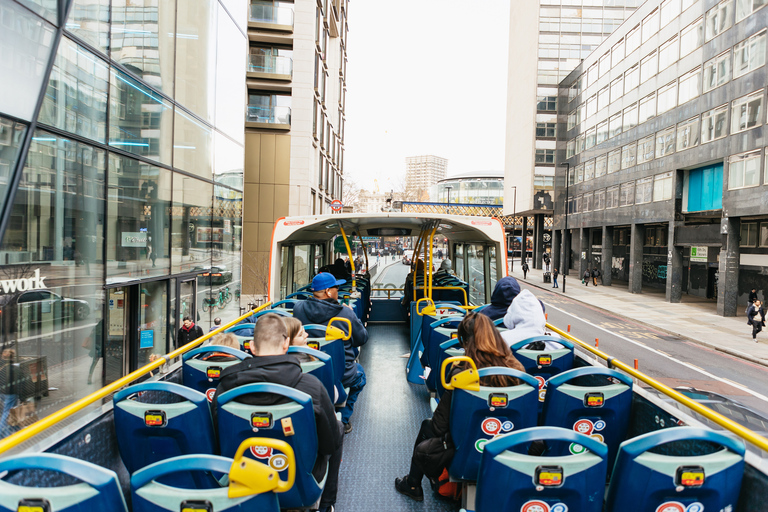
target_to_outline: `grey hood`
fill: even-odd
[[[545,334],[545,316],[540,301],[528,290],[522,290],[515,298],[510,305],[504,318],[503,323],[509,330],[502,333],[502,337],[508,346],[523,340],[537,336],[541,336]]]

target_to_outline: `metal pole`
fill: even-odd
[[[516,226],[516,186],[510,186],[514,189],[513,208],[513,212],[512,227],[513,225],[512,234],[513,242],[512,246],[514,247],[514,242]],[[511,260],[511,266],[510,271],[514,271],[514,253]]]
[[[563,238],[568,242],[563,245],[563,257],[561,260],[561,267],[563,279],[562,293],[565,293],[566,289],[566,275],[565,268],[562,268],[565,261],[569,260],[570,256],[570,238],[568,230],[568,213],[569,207],[568,203],[569,195],[569,182],[570,166],[569,162],[566,162],[566,174],[565,178],[566,182],[566,195],[564,203],[565,207],[565,235]],[[566,255],[566,247],[568,251]]]
[[[449,185],[445,187],[447,190],[447,201],[446,214],[449,214],[450,212],[450,196],[452,188],[453,187]]]

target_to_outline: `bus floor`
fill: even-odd
[[[408,473],[414,443],[422,421],[431,416],[427,386],[408,384],[405,374],[406,358],[399,357],[409,349],[407,325],[403,324],[368,325],[369,341],[363,348],[359,360],[366,372],[367,384],[358,398],[351,420],[353,431],[345,436],[336,508],[337,512],[367,512],[372,511],[417,512],[458,511],[459,504],[436,500],[427,479],[423,478],[424,502],[417,502],[398,493],[394,487],[395,478]]]

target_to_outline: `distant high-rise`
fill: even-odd
[[[448,160],[443,158],[432,155],[424,155],[420,156],[406,157],[406,199],[419,201],[422,200],[427,200],[430,187],[446,177]]]

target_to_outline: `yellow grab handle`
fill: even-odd
[[[442,385],[446,390],[461,389],[472,391],[480,391],[479,376],[477,368],[473,360],[466,356],[454,356],[444,360],[441,367],[440,373]],[[446,369],[449,364],[456,364],[460,362],[468,362],[472,367],[452,377],[450,382],[446,382]]]
[[[332,341],[337,339],[348,340],[352,337],[352,328],[350,319],[339,317],[334,317],[329,320],[326,331],[326,341]],[[335,321],[343,322],[347,324],[348,329],[348,333],[344,333],[342,329],[334,326],[331,324]]]
[[[416,312],[419,316],[430,315],[435,315],[436,311],[435,304],[431,298],[426,297],[416,300]],[[418,304],[424,301],[429,302],[427,303],[431,304],[425,307],[421,311]]]
[[[296,469],[295,456],[294,452],[290,445],[284,441],[270,438],[254,438],[247,439],[241,443],[236,452],[230,469],[228,498],[237,498],[270,492],[282,493],[291,489],[294,485]],[[269,448],[280,451],[285,457],[285,466],[288,470],[287,481],[280,480],[278,471],[267,465],[252,459],[243,457],[245,450],[256,446]]]

